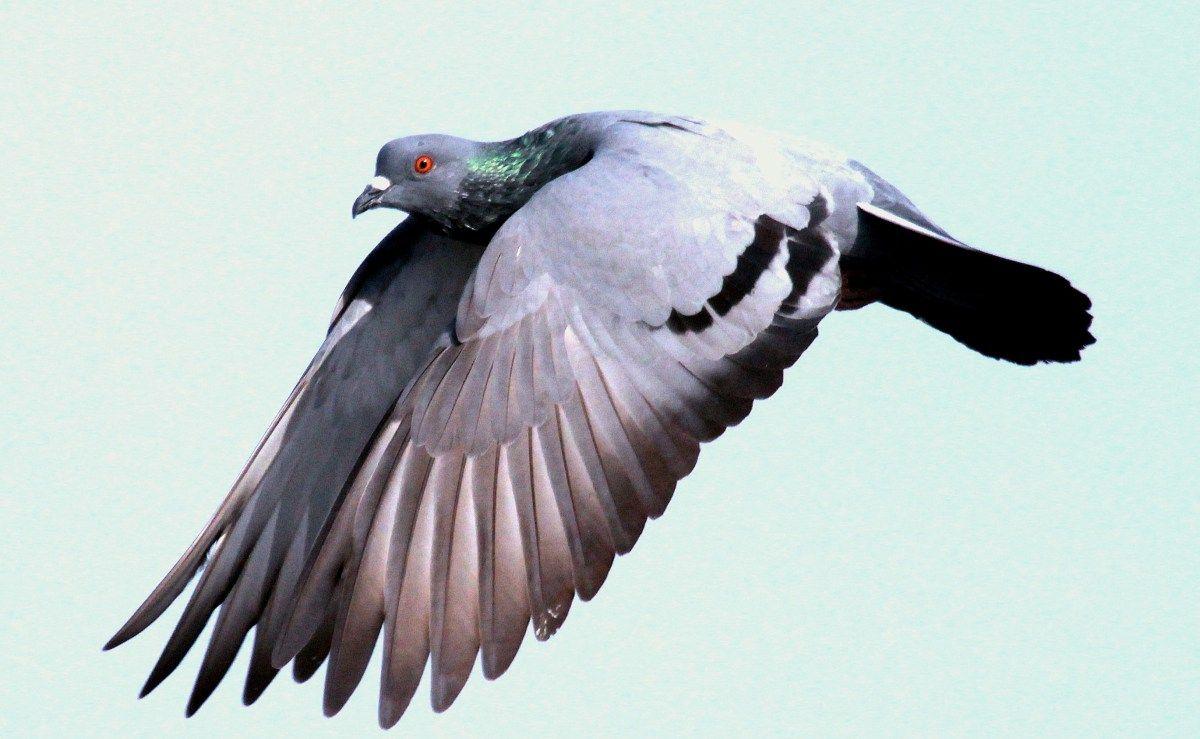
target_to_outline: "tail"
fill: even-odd
[[[841,258],[845,281],[860,300],[863,295],[910,314],[983,355],[1028,366],[1041,362],[1078,362],[1082,349],[1096,341],[1089,331],[1091,300],[1061,276],[1043,269],[973,249],[954,240],[924,218],[890,184],[873,205],[859,204],[859,234],[853,247]]]

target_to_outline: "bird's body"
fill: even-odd
[[[245,700],[253,701],[286,663],[304,680],[327,659],[325,708],[338,711],[358,683],[381,631],[384,652],[379,721],[389,727],[406,708],[429,660],[435,709],[447,708],[464,685],[478,654],[489,679],[507,670],[531,622],[539,640],[559,628],[576,594],[586,601],[599,589],[616,554],[627,552],[695,463],[700,445],[746,417],[754,400],[773,394],[828,312],[877,300],[912,314],[984,354],[1024,364],[1074,360],[1090,341],[1087,299],[1056,274],[970,249],[933,225],[897,190],[855,161],[794,139],[680,117],[620,111],[568,116],[506,142],[482,143],[442,136],[399,138],[380,150],[375,179],[355,204],[355,214],[382,205],[411,213],[364,261],[339,300],[326,340],[222,506],[181,560],[109,644],[122,643],[157,618],[213,553],[145,690],[150,690],[177,666],[214,611],[221,609],[188,711],[198,707],[223,677],[250,628],[256,629]]]

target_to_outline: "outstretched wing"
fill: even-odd
[[[212,528],[228,531],[150,685],[176,665],[209,613],[225,600],[193,699],[193,707],[212,691],[248,628],[258,623],[246,698],[256,697],[275,670],[294,659],[297,678],[308,678],[326,658],[325,711],[335,713],[356,689],[382,630],[384,652],[379,723],[392,726],[408,705],[429,661],[434,710],[445,710],[463,688],[478,654],[488,679],[502,675],[514,658],[532,620],[536,638],[547,639],[562,624],[576,594],[585,601],[598,591],[615,557],[633,547],[647,520],[662,513],[678,481],[693,468],[700,444],[746,417],[754,399],[768,396],[815,336],[817,323],[835,304],[839,287],[836,215],[854,207],[849,201],[835,208],[830,186],[778,151],[747,146],[717,130],[678,119],[635,118],[612,125],[589,163],[543,187],[493,238],[469,280],[461,280],[452,334],[432,344],[422,367],[401,394],[368,419],[325,419],[324,434],[343,423],[370,430],[320,453],[321,459],[288,459],[329,484],[270,497],[270,472],[296,482],[304,478],[279,464],[251,466]],[[145,625],[199,565],[199,553],[183,565],[119,635],[122,640]],[[372,370],[343,365],[356,376],[376,377],[394,357],[354,356]],[[297,425],[300,412],[285,409],[277,428]],[[267,453],[281,446],[273,430],[263,444]],[[194,546],[202,554],[217,534]]]
[[[284,620],[306,556],[321,539],[324,526],[341,504],[343,489],[408,381],[417,373],[436,341],[448,341],[457,300],[483,250],[430,233],[414,220],[405,220],[369,254],[339,299],[326,339],[220,507],[191,546],[105,648],[111,648],[135,636],[163,613],[212,554],[176,628],[141,693],[147,694],[178,666],[216,608],[221,609],[188,711],[198,707],[224,675],[249,629],[257,625],[255,650],[246,688],[247,701],[255,699],[275,675],[267,648]]]
[[[818,223],[828,211],[820,186],[782,192],[764,186],[754,156],[731,139],[631,123],[613,135],[586,166],[547,185],[496,233],[462,298],[456,322],[456,342],[439,348],[383,427],[301,589],[296,609],[273,656],[281,666],[329,627],[328,603],[335,603],[325,698],[327,714],[339,710],[361,678],[381,630],[384,653],[379,722],[390,727],[406,709],[429,660],[434,710],[446,709],[462,689],[479,652],[485,677],[495,678],[509,667],[532,620],[536,638],[546,639],[563,623],[575,595],[586,600],[598,591],[616,554],[630,551],[648,519],[662,514],[677,482],[693,468],[699,445],[745,417],[754,399],[772,394],[789,366],[815,337],[817,321],[833,306],[838,286],[836,249]]]

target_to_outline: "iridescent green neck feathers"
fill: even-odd
[[[487,239],[510,216],[523,205],[543,186],[552,180],[584,165],[592,156],[592,142],[587,130],[578,120],[566,118],[531,131],[515,139],[483,145],[480,152],[467,160],[467,172],[458,188],[458,205],[456,212],[445,214],[445,220],[437,219],[444,228],[463,236],[475,236],[472,240]]]

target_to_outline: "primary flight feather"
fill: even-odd
[[[972,249],[940,230],[895,188],[855,161],[799,139],[683,117],[621,111],[567,116],[506,142],[480,143],[437,134],[396,139],[380,149],[374,178],[352,206],[354,215],[382,206],[410,214],[364,259],[337,303],[327,337],[228,495],[196,540],[106,647],[116,646],[148,627],[202,570],[181,617],[142,691],[147,694],[178,666],[215,611],[217,619],[187,708],[190,716],[217,687],[251,629],[255,634],[243,700],[253,702],[287,663],[303,681],[326,662],[324,708],[331,715],[348,701],[382,635],[381,726],[393,726],[409,703],[429,662],[434,710],[454,702],[479,656],[485,677],[496,678],[510,666],[529,628],[543,641],[561,626],[576,596],[588,601],[601,586],[616,555],[629,551],[696,462],[699,446],[747,416],[754,400],[772,395],[829,312],[877,302],[903,310],[987,356],[1022,364],[1076,361],[1091,338],[1088,298],[1057,274]]]

